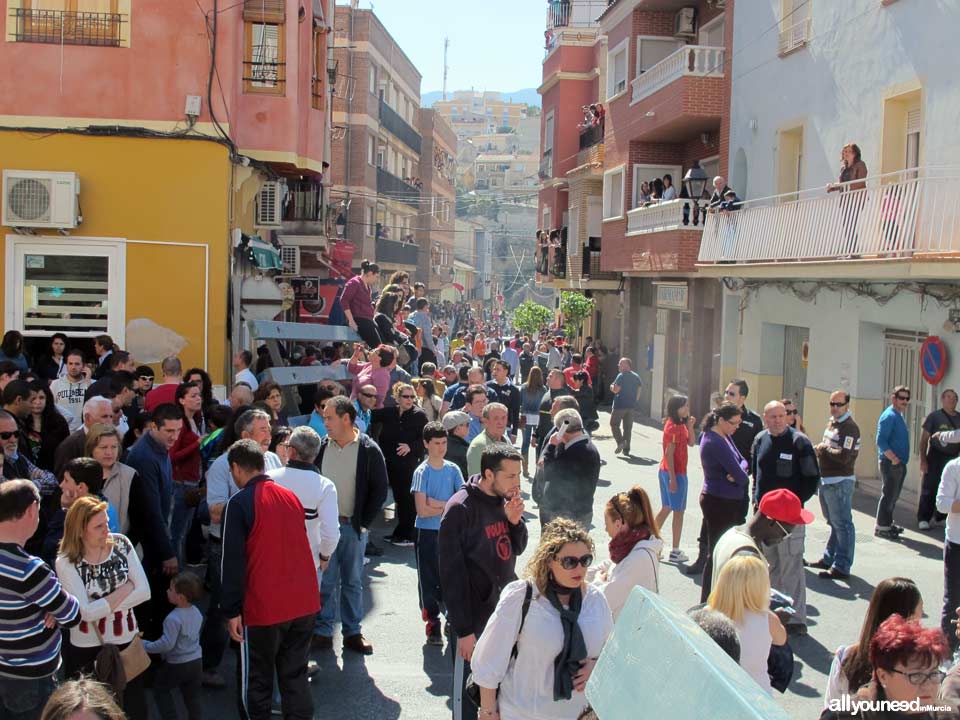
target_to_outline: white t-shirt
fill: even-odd
[[[84,395],[87,388],[91,385],[91,381],[84,378],[74,383],[67,377],[63,377],[51,382],[50,389],[56,405],[64,410],[64,415],[68,420],[69,428],[72,433],[79,428],[82,422],[82,411],[84,403]]]
[[[736,628],[740,641],[741,650],[740,665],[768,694],[773,694],[768,672],[768,660],[772,643],[769,614],[750,611],[745,611],[741,621],[733,623]]]
[[[662,540],[652,537],[647,540],[638,542],[627,556],[619,563],[614,564],[611,560],[604,561],[588,570],[587,581],[602,591],[607,600],[615,622],[630,594],[635,586],[642,586],[651,592],[658,593],[658,569],[661,550],[663,545]]]
[[[249,368],[245,368],[238,372],[235,377],[235,382],[243,382],[249,385],[252,391],[256,391],[259,386],[259,382],[253,372]]]

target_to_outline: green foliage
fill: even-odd
[[[553,314],[550,309],[532,301],[528,300],[519,304],[513,312],[513,324],[514,328],[524,334],[533,336],[550,326],[553,320]]]
[[[562,291],[560,297],[560,309],[564,319],[566,333],[569,340],[578,336],[583,325],[583,321],[593,313],[596,303],[594,299],[586,297],[578,292]]]
[[[527,104],[527,117],[537,117],[541,116],[541,108],[535,105],[531,105]]]

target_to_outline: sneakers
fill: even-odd
[[[403,538],[396,538],[394,535],[384,536],[384,541],[388,543],[397,547],[413,547],[415,543],[411,540]]]
[[[931,522],[923,520],[918,522],[918,526],[919,530],[923,531],[927,531],[931,529]]]
[[[441,631],[441,626],[439,621],[428,621],[426,624],[426,644],[430,646],[443,646],[443,639]]]
[[[875,528],[874,533],[875,536],[896,541],[900,536],[900,532],[896,531],[896,526],[891,526],[893,527],[883,529],[879,528]]]
[[[674,563],[686,563],[690,561],[688,557],[680,548],[675,548],[670,551],[669,556],[669,562]]]

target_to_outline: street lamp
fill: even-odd
[[[698,161],[694,161],[693,165],[687,172],[682,181],[686,187],[688,194],[694,201],[694,212],[693,225],[699,224],[699,201],[703,194],[708,178],[706,174],[700,166]],[[685,224],[687,224],[685,217]]]

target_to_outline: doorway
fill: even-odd
[[[784,326],[783,386],[783,399],[791,399],[802,416],[804,395],[807,379],[807,363],[804,348],[809,342],[809,328],[794,326]]]

